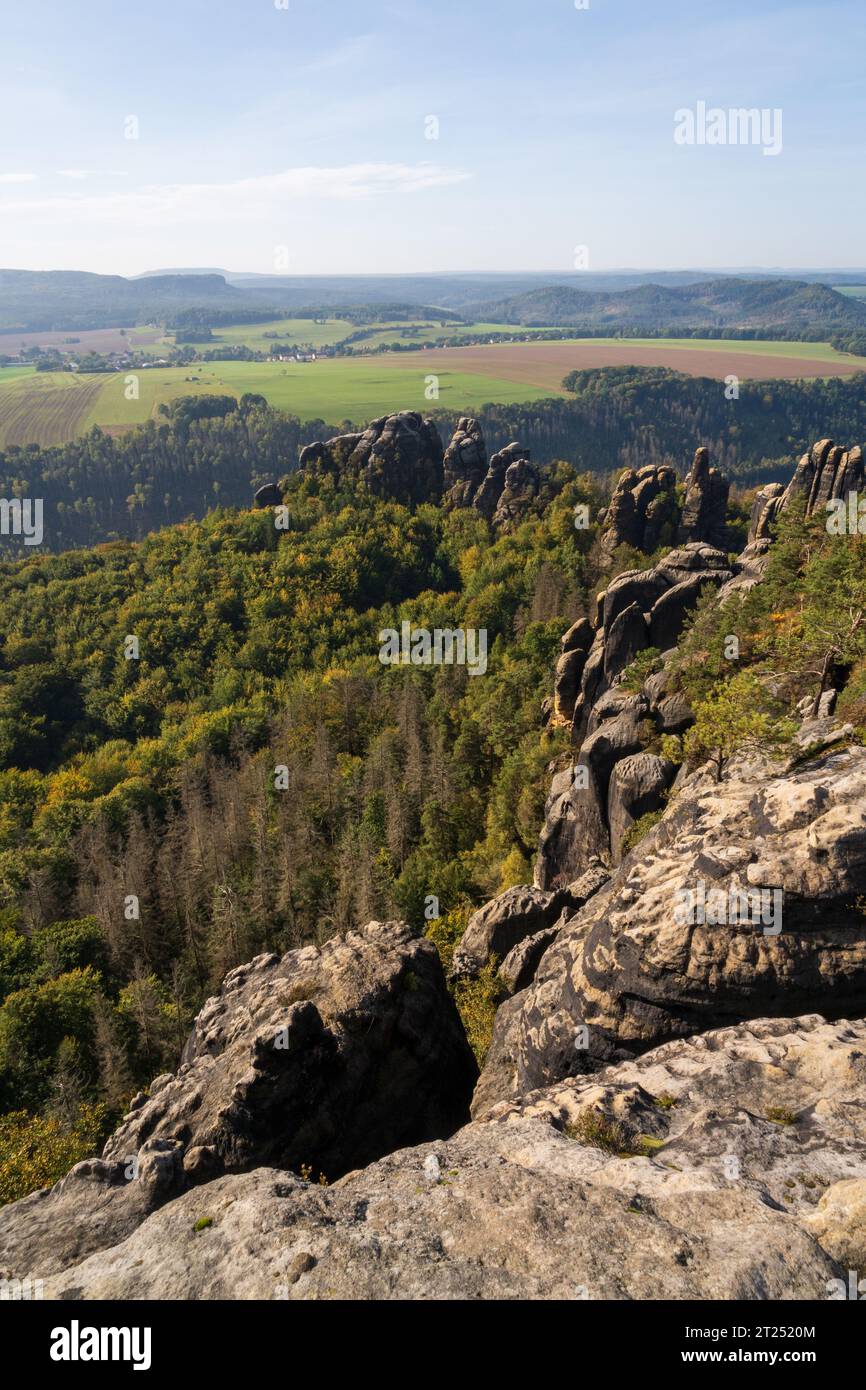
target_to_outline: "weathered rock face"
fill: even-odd
[[[610,835],[611,857],[613,864],[619,864],[623,856],[623,847],[630,830],[641,817],[658,809],[664,794],[672,784],[676,769],[669,760],[643,751],[625,758],[614,765],[609,784],[607,817]]]
[[[565,724],[571,721],[589,651],[595,637],[595,631],[588,619],[584,618],[575,622],[561,639],[562,654],[556,665],[553,702],[553,718],[556,723]]]
[[[793,477],[785,489],[779,484],[771,484],[759,491],[753,505],[749,536],[749,542],[768,539],[774,521],[797,500],[803,505],[807,518],[815,515],[824,516],[827,502],[862,490],[864,482],[864,464],[862,450],[859,445],[846,451],[829,439],[823,439],[815,444],[801,459]]]
[[[488,469],[473,499],[474,508],[498,527],[521,519],[538,493],[540,482],[538,473],[530,461],[529,451],[516,442],[508,445],[490,458]]]
[[[498,501],[493,517],[493,524],[497,527],[505,527],[520,522],[526,516],[540,489],[540,478],[537,470],[529,460],[529,453],[527,449],[509,463],[505,471],[503,489]]]
[[[498,980],[510,994],[515,994],[528,986],[534,978],[543,955],[556,938],[560,929],[559,923],[554,926],[540,930],[517,943],[507,954],[497,972]]]
[[[487,470],[487,453],[482,431],[478,421],[469,417],[463,417],[458,420],[456,429],[444,456],[444,492],[443,501],[447,504],[458,507],[470,507]]]
[[[443,476],[443,449],[435,423],[415,412],[406,411],[374,420],[363,432],[334,437],[330,441],[312,443],[300,451],[299,466],[310,472],[336,476],[351,483],[353,487],[411,506],[423,502],[437,502],[441,499]]]
[[[830,742],[805,762],[784,766],[760,755],[732,761],[721,784],[705,768],[677,781],[674,798],[660,821],[622,863],[612,879],[563,928],[543,958],[532,986],[500,1009],[478,1094],[485,1099],[515,1095],[620,1058],[636,1055],[665,1041],[756,1016],[818,1010],[832,1017],[866,1011],[866,919],[856,904],[866,890],[866,748]],[[828,720],[803,726],[801,748],[834,738]],[[763,920],[741,894],[764,889]],[[587,1028],[586,1047],[574,1045],[582,1026]]]
[[[151,1216],[128,1239],[45,1279],[48,1299],[617,1299],[828,1299],[850,1268],[866,1268],[866,1234],[862,1218],[866,1181],[866,1025],[810,1018],[762,1021],[672,1043],[632,1062],[529,1095],[518,1105],[505,1105],[446,1140],[400,1151],[323,1189],[269,1168],[221,1179],[190,1191]]]
[[[665,654],[675,646],[692,611],[707,590],[722,590],[737,580],[725,553],[701,541],[672,550],[653,568],[619,574],[599,598],[600,626],[594,631],[586,619],[575,625],[562,639],[563,653],[556,666],[551,723],[570,724],[576,752],[572,765],[554,776],[546,808],[535,872],[536,886],[549,891],[582,873],[594,857],[616,864],[621,840],[635,818],[612,789],[612,775],[618,762],[642,753],[657,735],[682,731],[693,719],[684,697],[671,689],[664,671],[652,675],[637,692],[622,689],[619,679],[639,654],[651,647]],[[671,779],[667,769],[664,777],[654,775],[635,798],[641,815],[660,808]],[[611,822],[611,807],[618,820]]]
[[[607,872],[595,866],[579,879],[556,891],[546,892],[534,887],[516,886],[505,891],[479,909],[471,916],[461,940],[454,953],[452,968],[453,977],[475,975],[494,955],[501,961],[520,943],[554,924],[565,913],[577,911],[607,879]]]
[[[37,1194],[0,1211],[0,1265],[10,1262],[3,1250],[63,1260],[65,1250],[78,1259],[85,1239],[104,1245],[122,1238],[148,1211],[187,1186],[268,1163],[296,1170],[305,1164],[332,1177],[404,1144],[449,1134],[465,1120],[477,1069],[433,946],[400,923],[371,923],[361,931],[316,947],[260,957],[231,973],[197,1018],[177,1074],[160,1077],[107,1143],[101,1159],[80,1166],[48,1193]],[[82,1214],[95,1207],[102,1217],[81,1229]]]
[[[676,536],[679,508],[676,493],[676,474],[672,468],[650,465],[639,470],[628,469],[619,478],[603,518],[600,544],[603,554],[611,555],[622,543],[650,553],[664,544],[673,544]]]
[[[444,503],[453,507],[472,507],[498,528],[504,528],[523,519],[540,490],[540,476],[537,469],[531,464],[529,451],[516,442],[506,446],[487,461],[487,453],[482,431],[478,421],[469,416],[458,419],[456,430],[444,455]]]
[[[265,1161],[292,1169],[306,1162],[332,1176],[362,1163],[424,1131],[432,1138],[459,1125],[474,1067],[454,1005],[447,993],[436,949],[401,923],[371,923],[360,931],[315,947],[255,959],[227,976],[220,994],[204,1005],[184,1050],[181,1072],[161,1080],[145,1104],[131,1114],[105,1147],[106,1159],[133,1152],[146,1138],[181,1138],[185,1145],[184,1167],[194,1175],[247,1168]]]
[[[0,1209],[0,1278],[45,1277],[125,1239],[147,1216],[186,1190],[188,1183],[183,1167],[184,1146],[179,1140],[146,1140],[139,1151],[109,1160],[95,1158],[78,1164],[58,1183]]]
[[[554,923],[571,899],[565,891],[545,892],[534,887],[518,886],[507,890],[473,913],[453,957],[452,972],[455,978],[475,974],[495,955],[501,961],[520,942]]]
[[[691,470],[685,479],[685,496],[678,534],[679,544],[696,540],[704,541],[724,549],[726,532],[726,515],[730,483],[716,469],[710,467],[708,450],[703,446],[696,450]]]

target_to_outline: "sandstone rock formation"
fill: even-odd
[[[272,1168],[222,1178],[180,1196],[115,1245],[45,1277],[47,1299],[575,1299],[579,1300],[744,1299],[754,1300],[827,1299],[849,1268],[866,1268],[866,1061],[866,1024],[826,1022],[813,1016],[788,1021],[761,1020],[664,1046],[639,1059],[527,1095],[519,1104],[505,1104],[446,1140],[402,1150],[324,1189]]]
[[[254,495],[254,506],[258,509],[281,505],[283,498],[282,488],[275,482],[268,482],[257,489]]]
[[[600,547],[603,555],[612,556],[619,545],[625,544],[650,554],[665,545],[704,542],[724,549],[726,534],[726,517],[729,483],[716,469],[710,467],[708,449],[697,448],[691,468],[685,479],[683,502],[679,500],[676,488],[676,474],[672,468],[649,465],[638,470],[627,469],[619,478],[608,506],[601,518]]]
[[[862,449],[859,445],[846,450],[829,439],[822,439],[803,455],[787,488],[777,483],[767,485],[757,493],[752,511],[749,535],[749,543],[769,538],[774,523],[782,513],[796,501],[802,503],[806,517],[825,515],[827,501],[846,497],[848,493],[862,491],[864,482],[864,465]]]
[[[672,468],[649,465],[636,471],[629,468],[620,475],[602,519],[600,543],[603,554],[612,555],[619,545],[626,544],[649,553],[666,544],[673,544],[676,537],[679,508],[676,492],[676,474]]]
[[[487,470],[487,451],[481,428],[476,419],[469,417],[460,417],[455,432],[445,452],[443,464],[443,500],[446,504],[457,507],[470,507]]]
[[[804,726],[796,758],[785,766],[760,753],[734,759],[719,784],[707,767],[677,779],[675,795],[660,821],[625,859],[610,881],[562,929],[542,959],[532,986],[499,1008],[492,1045],[476,1095],[475,1108],[644,1051],[667,1040],[762,1015],[819,1011],[833,1018],[862,1011],[866,995],[866,918],[857,903],[866,890],[866,748],[846,745],[845,732],[821,720]],[[758,920],[740,895],[764,889],[766,916]],[[710,912],[685,911],[688,893],[712,895]],[[575,1046],[579,1028],[587,1028],[586,1047]]]
[[[300,467],[314,473],[336,476],[360,490],[366,490],[379,497],[389,498],[410,506],[423,502],[439,502],[442,493],[443,453],[440,437],[434,422],[410,410],[376,419],[362,432],[333,437],[328,441],[312,443],[301,450],[299,459]]]
[[[599,866],[594,866],[579,879],[558,890],[546,892],[534,887],[518,886],[508,889],[476,911],[470,918],[453,958],[452,973],[455,978],[476,974],[494,955],[501,961],[519,944],[552,926],[564,913],[571,914],[584,904],[608,878],[607,872]]]
[[[490,458],[489,466],[472,501],[472,506],[497,527],[522,518],[538,493],[540,484],[538,472],[530,461],[529,451],[516,442],[508,445]]]
[[[662,655],[675,646],[690,613],[706,590],[721,590],[737,577],[724,553],[702,542],[692,542],[669,552],[659,564],[644,571],[628,571],[618,575],[598,598],[599,625],[595,630],[586,619],[576,623],[562,639],[563,652],[555,671],[552,723],[571,725],[575,754],[553,777],[542,830],[535,873],[536,886],[548,891],[561,887],[584,871],[595,856],[607,864],[617,864],[623,840],[633,821],[660,808],[673,778],[674,767],[647,751],[647,745],[663,733],[679,733],[693,718],[683,697],[672,689],[665,670],[653,673],[637,690],[621,686],[622,675],[640,653],[652,648]],[[630,764],[617,780],[613,774],[618,762],[652,755],[652,763]]]
[[[701,540],[724,549],[726,532],[726,517],[729,492],[729,483],[717,469],[710,467],[708,449],[700,446],[696,451],[691,469],[685,478],[685,496],[678,534],[678,542],[682,544],[688,541]]]
[[[433,945],[400,923],[371,923],[358,933],[277,956],[261,956],[228,974],[219,995],[209,1000],[198,1015],[176,1074],[159,1077],[105,1145],[102,1158],[82,1164],[52,1189],[0,1210],[0,1266],[25,1246],[42,1267],[71,1253],[75,1258],[122,1238],[147,1212],[191,1185],[265,1164],[299,1170],[303,1164],[332,1178],[402,1145],[449,1134],[465,1119],[477,1069]],[[82,1232],[81,1212],[89,1213]]]

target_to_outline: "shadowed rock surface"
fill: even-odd
[[[685,479],[685,495],[677,539],[680,544],[695,540],[706,541],[712,545],[724,548],[726,531],[726,515],[730,484],[717,469],[710,467],[708,450],[703,446],[696,450],[692,466]]]
[[[668,1045],[632,1062],[530,1094],[519,1105],[505,1105],[444,1141],[399,1151],[325,1189],[266,1167],[196,1188],[153,1215],[123,1242],[46,1279],[46,1298],[109,1299],[195,1298],[322,1299],[826,1299],[848,1268],[863,1268],[866,1256],[863,1210],[866,1193],[866,1024],[828,1024],[815,1016],[789,1020],[762,1020]]]
[[[477,420],[470,417],[461,417],[444,456],[443,469],[444,502],[457,507],[470,507],[487,470],[487,452],[482,430]]]
[[[620,545],[625,544],[649,554],[666,545],[703,542],[724,548],[726,533],[726,517],[729,483],[716,469],[710,467],[708,449],[701,447],[696,450],[691,468],[686,477],[681,501],[677,494],[677,477],[673,469],[665,466],[648,465],[638,470],[626,469],[618,479],[609,504],[601,516],[602,528],[599,541],[602,554],[611,557]]]
[[[802,504],[807,517],[826,515],[826,504],[833,499],[845,498],[849,492],[862,492],[864,480],[864,464],[862,450],[858,444],[847,451],[830,439],[822,439],[815,444],[802,457],[790,482],[786,488],[776,483],[764,487],[757,493],[751,515],[749,542],[768,539],[774,523],[782,513],[796,501]]]
[[[456,977],[476,974],[495,955],[501,962],[519,943],[554,924],[565,911],[571,913],[579,909],[608,878],[606,871],[595,866],[579,879],[558,890],[545,892],[537,888],[522,885],[510,888],[473,913],[453,956],[452,975]]]
[[[0,1267],[65,1262],[120,1238],[150,1210],[190,1185],[269,1163],[295,1170],[306,1164],[332,1178],[403,1144],[450,1134],[465,1120],[477,1069],[433,945],[402,923],[371,923],[359,932],[279,956],[261,956],[228,974],[219,995],[209,1000],[198,1015],[176,1074],[159,1077],[105,1145],[102,1159],[82,1164],[50,1191],[34,1195],[0,1210]],[[140,1175],[128,1181],[123,1175],[137,1155]]]
[[[866,1003],[866,918],[857,903],[866,890],[866,748],[844,745],[845,732],[824,721],[804,726],[799,743],[819,749],[804,761],[786,766],[759,754],[734,759],[720,785],[706,767],[677,781],[674,798],[662,818],[624,861],[614,876],[563,928],[543,958],[533,985],[498,1010],[492,1045],[476,1093],[475,1108],[644,1051],[665,1041],[763,1014],[789,1015],[815,1010],[833,1017],[860,1012]],[[781,932],[770,935],[761,921],[702,922],[676,917],[682,894],[701,883],[707,892],[757,889],[782,890]],[[586,1049],[574,1046],[579,1027],[589,1028]]]
[[[661,808],[671,780],[668,768],[662,776],[657,758],[653,774],[633,796],[640,815],[631,813],[612,779],[618,762],[646,753],[647,745],[663,733],[682,732],[693,720],[684,696],[672,689],[663,662],[675,647],[691,613],[707,590],[723,593],[736,583],[739,567],[733,569],[723,551],[697,540],[669,552],[657,565],[642,571],[627,571],[615,577],[598,599],[600,623],[594,631],[586,619],[574,625],[562,639],[563,653],[556,666],[551,723],[570,724],[576,752],[572,764],[555,772],[546,806],[535,870],[535,884],[548,892],[583,872],[595,856],[608,865],[617,863],[623,838],[634,819]],[[664,668],[649,675],[637,690],[620,684],[630,665],[646,650]]]
[[[423,502],[437,502],[441,499],[443,474],[443,448],[434,422],[410,410],[376,419],[363,431],[309,444],[300,451],[299,466],[309,472],[334,476],[355,488],[411,506]]]

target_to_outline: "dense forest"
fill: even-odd
[[[713,463],[744,486],[788,476],[792,460],[820,435],[852,440],[866,438],[866,378],[860,376],[813,381],[741,383],[737,400],[727,400],[722,383],[663,370],[626,367],[569,374],[564,383],[573,398],[557,398],[525,405],[489,405],[477,414],[492,453],[517,438],[541,465],[565,458],[605,483],[619,468],[665,463],[684,473],[699,442],[708,445]],[[246,507],[257,485],[295,469],[299,446],[336,433],[350,422],[304,421],[269,408],[261,396],[246,396],[238,403],[227,397],[179,398],[167,416],[115,438],[96,429],[73,443],[47,448],[31,446],[0,451],[0,496],[43,498],[45,546],[55,552],[121,538],[138,539],[158,528],[205,515],[215,507]],[[432,411],[446,443],[458,420],[454,412]],[[6,549],[19,543],[11,536],[2,539]]]
[[[6,1158],[0,1166],[0,1198],[38,1184],[93,1148],[100,1130],[156,1072],[174,1066],[190,1018],[227,969],[264,950],[283,950],[376,917],[401,916],[423,926],[435,897],[445,933],[452,914],[530,876],[549,763],[564,739],[545,730],[541,712],[562,632],[585,607],[590,532],[574,530],[573,507],[600,503],[590,481],[559,464],[547,480],[544,506],[512,534],[497,537],[475,512],[422,505],[415,510],[338,491],[333,481],[295,474],[288,485],[289,531],[277,531],[272,511],[214,512],[203,522],[166,529],[138,544],[119,542],[57,556],[35,555],[0,565],[0,999],[0,1102]],[[487,629],[488,674],[474,680],[463,666],[382,666],[378,633],[406,619],[421,626]]]

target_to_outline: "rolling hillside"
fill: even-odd
[[[620,292],[581,291],[567,286],[553,286],[472,306],[477,317],[526,326],[570,327],[610,331],[710,329],[761,330],[768,333],[866,331],[866,305],[825,285],[778,279],[758,281],[723,278],[682,286],[646,285]]]

